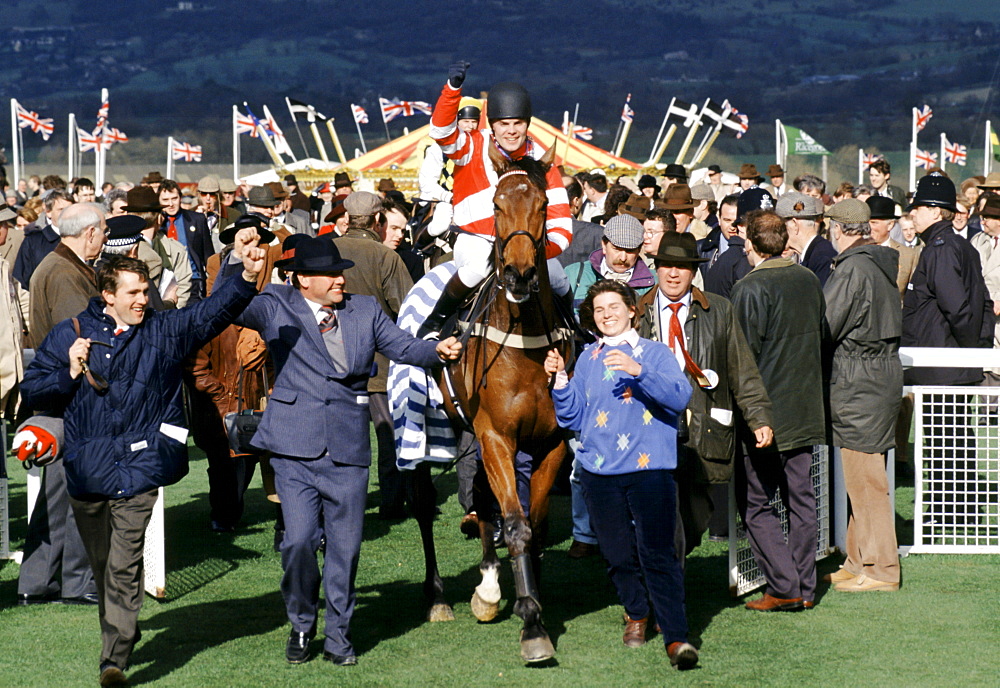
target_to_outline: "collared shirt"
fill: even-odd
[[[659,337],[662,342],[669,345],[669,327],[673,312],[669,306],[674,303],[680,303],[681,307],[678,311],[678,318],[680,322],[682,335],[686,347],[686,339],[685,324],[689,313],[692,300],[692,293],[690,289],[677,301],[672,301],[658,289],[657,296],[657,308],[659,315]],[[687,363],[680,347],[673,347],[672,350],[681,370],[685,370]]]
[[[627,284],[631,280],[634,269],[634,266],[626,271],[620,273],[613,270],[607,263],[607,258],[605,255],[602,259],[600,272],[603,278],[622,282]]]
[[[325,318],[326,314],[320,310],[322,305],[309,299],[304,299],[312,312],[316,320],[317,326]],[[336,311],[340,310],[339,305],[332,305],[331,307]]]
[[[968,239],[968,225],[961,230],[954,230],[955,234],[965,239]]]

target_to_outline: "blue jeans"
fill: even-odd
[[[684,604],[684,582],[682,566],[675,550],[676,489],[672,473],[667,470],[653,470],[614,475],[597,475],[581,469],[579,474],[589,512],[598,516],[592,521],[602,553],[607,563],[608,572],[628,616],[635,620],[647,618],[650,612],[650,603],[665,644],[687,641],[688,629]]]

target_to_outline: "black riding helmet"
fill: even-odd
[[[481,113],[480,108],[473,105],[468,105],[459,109],[457,119],[472,119],[479,120]]]
[[[519,84],[512,82],[503,82],[494,86],[489,92],[487,107],[487,114],[490,121],[505,119],[522,119],[530,122],[532,115],[532,110],[530,98],[525,88]]]

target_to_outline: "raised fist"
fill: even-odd
[[[456,89],[461,87],[466,77],[466,72],[471,65],[469,62],[461,61],[450,64],[448,80],[450,85]]]

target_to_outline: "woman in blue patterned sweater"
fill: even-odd
[[[583,469],[581,479],[589,512],[595,516],[592,523],[611,578],[625,610],[626,629],[622,641],[631,648],[644,644],[651,606],[672,665],[683,670],[694,667],[699,659],[696,649],[688,643],[682,566],[674,548],[676,493],[672,472],[677,466],[677,421],[690,399],[691,388],[672,351],[662,343],[640,338],[634,328],[637,321],[635,291],[618,281],[603,280],[591,286],[579,312],[582,325],[602,336],[581,353],[572,379],[568,378],[562,357],[553,348],[545,362],[546,371],[557,376],[552,393],[559,425],[580,433],[581,445],[575,457]]]

